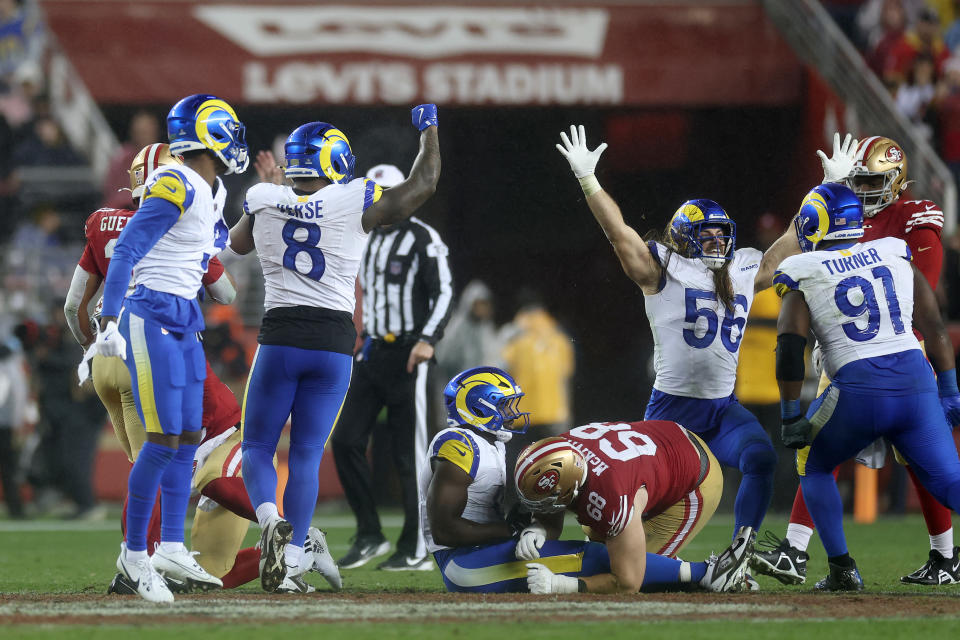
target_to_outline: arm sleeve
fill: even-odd
[[[134,267],[172,226],[178,221],[181,214],[181,208],[174,203],[162,198],[151,198],[146,200],[135,215],[131,218],[118,238],[104,284],[102,317],[117,317],[127,290]]]
[[[936,289],[942,267],[943,257],[943,249],[940,235],[934,230],[927,227],[915,229],[906,235],[906,240],[913,258],[913,262],[925,277],[932,288]]]
[[[218,281],[224,272],[224,267],[221,261],[216,256],[212,256],[208,263],[208,268],[202,279],[202,283],[205,287]]]
[[[84,291],[91,274],[89,273],[79,264],[75,269],[66,298],[64,306],[64,313],[66,322],[71,332],[79,344],[83,344],[86,339],[80,328],[78,317]],[[86,313],[86,308],[82,312]]]
[[[420,255],[423,262],[421,273],[426,290],[430,300],[430,312],[421,331],[420,339],[433,345],[442,337],[444,329],[452,311],[452,278],[447,257],[448,249],[435,231],[431,231],[429,243],[424,246]]]

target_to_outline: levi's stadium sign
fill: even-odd
[[[48,0],[41,2],[52,30],[97,100],[116,103],[168,102],[191,92],[209,92],[238,103],[335,104],[407,104],[425,101],[451,105],[569,105],[779,103],[795,100],[799,89],[799,66],[756,3],[696,3],[624,6],[577,5],[561,1],[539,6],[470,6],[430,3],[413,6],[359,2],[348,5],[290,3],[142,2]]]

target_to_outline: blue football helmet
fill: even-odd
[[[182,99],[172,107],[167,117],[168,136],[171,154],[178,155],[194,150],[210,150],[227,166],[226,174],[243,173],[249,166],[249,155],[245,137],[245,126],[239,121],[233,108],[226,102],[214,96],[205,94],[195,94]]]
[[[669,236],[678,252],[686,258],[699,258],[712,270],[718,270],[728,261],[732,259],[735,251],[736,225],[720,205],[710,199],[693,199],[683,203],[674,214],[669,225]],[[701,230],[706,227],[720,227],[724,233],[715,237],[719,240],[726,240],[726,249],[724,254],[704,254],[700,236]]]
[[[863,236],[863,206],[857,195],[846,185],[838,183],[825,183],[814,188],[805,196],[794,222],[795,230],[800,247],[803,252],[814,251],[822,240],[855,240]]]
[[[448,425],[453,427],[466,425],[482,431],[497,434],[498,438],[503,433],[524,433],[529,424],[529,412],[520,412],[517,405],[524,394],[518,384],[507,372],[495,367],[484,366],[468,369],[455,376],[444,388],[444,398],[448,419]]]
[[[347,183],[353,179],[355,162],[348,139],[342,132],[332,125],[322,122],[312,122],[303,125],[294,130],[287,139],[284,146],[286,163],[285,174],[286,178],[300,178],[323,177],[337,184]]]

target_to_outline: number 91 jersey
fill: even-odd
[[[913,302],[913,270],[911,266],[911,253],[905,241],[891,237],[856,244],[848,249],[814,251],[789,257],[780,264],[774,278],[774,286],[781,297],[791,290],[801,291],[810,310],[812,329],[822,347],[825,373],[833,380],[843,366],[854,361],[921,348],[912,330]]]
[[[355,281],[367,236],[362,227],[361,218],[364,211],[380,199],[382,189],[371,180],[359,178],[344,184],[331,184],[311,194],[301,195],[291,187],[266,183],[257,184],[247,191],[243,212],[253,217],[253,235],[265,281],[265,311],[278,307],[309,306],[353,313],[355,304]]]
[[[617,536],[634,517],[652,518],[680,501],[698,487],[701,477],[701,456],[682,427],[675,422],[655,420],[629,423],[593,423],[575,428],[561,435],[583,456],[588,468],[587,480],[576,501],[577,522],[591,528],[595,534],[607,538]],[[634,514],[634,499],[638,490],[645,487],[648,495],[645,514]]]
[[[660,264],[666,263],[665,276],[657,293],[645,296],[645,308],[655,343],[655,389],[668,394],[686,397],[713,399],[730,397],[734,390],[740,343],[754,295],[754,282],[762,257],[762,251],[749,248],[737,248],[727,268],[733,285],[733,308],[727,310],[717,298],[712,271],[699,259],[685,258],[658,243],[649,243],[650,250]]]

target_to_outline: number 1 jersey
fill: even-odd
[[[825,373],[842,387],[844,376],[837,374],[848,363],[922,348],[912,330],[913,302],[913,270],[911,266],[911,253],[905,241],[890,237],[856,244],[849,248],[807,252],[786,258],[779,266],[774,278],[774,285],[781,296],[791,290],[801,291],[810,310],[812,329],[823,349]],[[883,372],[876,372],[873,377],[881,376]]]
[[[355,304],[355,282],[367,236],[362,227],[361,218],[364,211],[380,199],[382,189],[371,180],[359,178],[344,184],[331,184],[311,194],[303,194],[288,186],[263,183],[254,186],[247,191],[244,212],[252,217],[253,235],[265,281],[265,311],[280,307],[309,306],[353,313]]]
[[[660,264],[666,263],[666,274],[657,294],[645,295],[645,308],[655,343],[655,389],[673,395],[706,399],[726,398],[734,392],[740,343],[754,295],[754,282],[762,257],[762,251],[749,248],[737,249],[727,268],[733,285],[733,309],[727,309],[717,300],[712,271],[699,259],[690,259],[670,251],[662,244],[650,243],[651,252]]]

